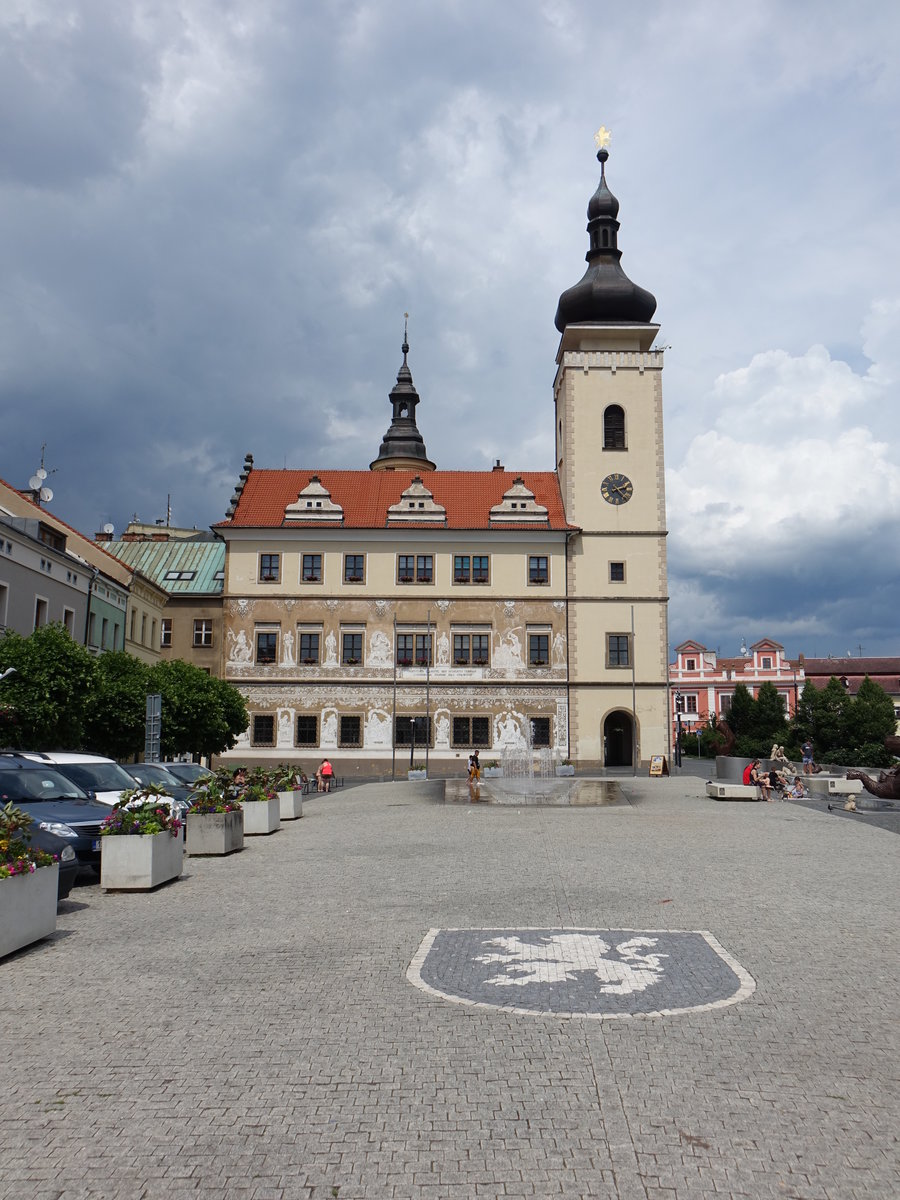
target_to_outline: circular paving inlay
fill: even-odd
[[[406,974],[413,985],[452,1002],[529,1014],[550,1014],[563,1017],[604,1018],[669,1015],[726,1006],[747,998],[755,989],[755,981],[709,932],[549,928],[545,929],[432,929],[424,938]]]

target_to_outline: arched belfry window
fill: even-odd
[[[604,449],[626,449],[625,432],[625,417],[624,410],[619,405],[609,405],[604,412]]]
[[[609,243],[609,232],[605,228],[602,232],[602,243],[603,247],[608,247]]]

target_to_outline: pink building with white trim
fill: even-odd
[[[711,715],[727,719],[735,687],[739,683],[743,683],[755,699],[761,684],[772,682],[783,699],[786,715],[790,717],[794,714],[805,680],[802,657],[798,662],[788,661],[784,655],[784,647],[771,639],[762,639],[737,657],[723,658],[696,641],[687,641],[675,648],[676,657],[669,670],[670,694],[670,714],[673,732],[677,724],[680,697],[683,702],[681,706],[682,728],[684,732],[693,732],[707,724]]]

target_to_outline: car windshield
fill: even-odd
[[[60,765],[62,772],[84,789],[90,789],[96,792],[117,791],[133,788],[135,780],[116,763],[68,763]]]
[[[169,771],[162,767],[150,764],[129,764],[127,771],[143,784],[152,783],[167,786],[181,786],[181,782],[174,778]]]
[[[165,765],[167,770],[179,778],[188,782],[192,783],[199,779],[212,777],[212,773],[209,769],[198,764],[190,763],[170,763]]]
[[[86,799],[85,793],[71,780],[52,770],[40,768],[34,770],[24,769],[3,770],[0,774],[0,802],[15,801],[56,801],[66,799]]]

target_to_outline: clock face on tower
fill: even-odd
[[[626,503],[633,495],[633,484],[626,476],[620,473],[612,473],[605,478],[601,485],[601,494],[608,503],[619,505]]]

